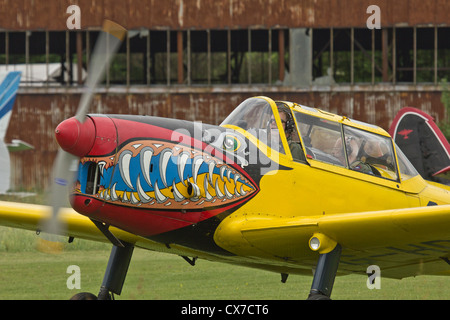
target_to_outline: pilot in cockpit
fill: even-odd
[[[279,114],[280,118],[288,143],[292,156],[296,160],[300,160],[304,159],[304,155],[302,150],[299,144],[293,141],[292,140],[292,134],[295,129],[295,123],[290,112],[283,107],[278,107]],[[277,128],[276,122],[273,116],[270,120],[270,127],[271,131],[276,130]]]

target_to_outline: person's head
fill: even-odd
[[[282,125],[287,137],[289,137],[293,131],[294,127],[294,124],[291,113],[289,111],[286,107],[279,106],[278,109],[279,114]],[[273,129],[277,129],[276,123],[273,118],[270,124],[270,128]]]
[[[349,164],[352,164],[356,159],[358,154],[359,148],[358,143],[357,143],[355,138],[353,137],[346,137],[345,141],[346,143],[346,149],[348,156],[348,160]],[[345,164],[345,154],[341,138],[339,138],[336,142],[333,149],[332,155],[341,161],[342,164]]]

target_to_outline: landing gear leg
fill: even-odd
[[[331,293],[339,263],[340,259],[341,251],[341,247],[338,243],[335,248],[331,251],[325,254],[320,254],[316,269],[313,280],[308,300],[330,300]]]
[[[131,259],[134,247],[130,244],[122,242],[125,246],[121,247],[114,245],[113,246],[108,263],[102,284],[98,296],[98,300],[111,300],[112,296],[111,294],[116,294],[120,296],[126,276]]]

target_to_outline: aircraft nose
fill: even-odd
[[[95,141],[96,131],[95,126],[92,120],[88,116],[83,123],[80,123],[74,116],[60,123],[55,130],[56,139],[61,148],[67,152],[80,157],[87,155],[93,146]]]

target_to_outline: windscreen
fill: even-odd
[[[280,137],[279,127],[271,125],[271,123],[276,123],[274,113],[271,104],[265,98],[249,98],[240,104],[221,124],[221,126],[227,125],[231,125],[239,127],[245,130],[266,145],[279,152],[285,154],[285,152]]]

